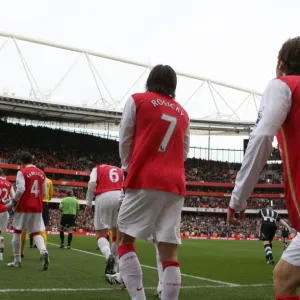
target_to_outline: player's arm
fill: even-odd
[[[43,199],[47,196],[48,190],[48,188],[46,179],[45,177],[43,184]]]
[[[189,150],[190,148],[190,121],[189,123],[186,130],[184,140],[184,159],[185,161],[188,157]]]
[[[54,191],[53,190],[53,185],[52,180],[49,180],[49,201],[51,201],[52,200]]]
[[[272,144],[274,137],[284,122],[289,112],[291,105],[291,92],[289,88],[285,83],[278,79],[273,79],[268,85],[262,98],[261,106],[259,116],[260,120],[257,120],[256,128],[251,133],[248,146],[243,160],[241,168],[237,175],[235,185],[230,202],[228,212],[228,221],[234,220],[234,212],[240,212],[245,210],[247,203],[247,199],[249,198],[254,186],[258,181],[260,173],[267,161],[273,149]]]
[[[119,152],[121,160],[122,169],[124,172],[125,178],[128,171],[129,166],[132,154],[132,149],[133,141],[135,133],[136,111],[136,106],[134,101],[131,96],[127,101],[123,111],[119,134]]]
[[[278,215],[277,220],[278,221],[285,227],[287,228],[290,233],[296,233],[296,230],[290,226],[287,222]]]
[[[15,194],[16,194],[13,185],[10,190],[10,199],[14,199],[15,198]]]
[[[25,179],[21,171],[18,171],[16,179],[16,191],[15,195],[13,199],[13,202],[16,203],[21,197],[25,191]]]
[[[96,188],[97,184],[97,176],[98,178],[97,172],[97,168],[94,168],[91,173],[90,175],[90,179],[88,184],[88,188],[86,196],[87,206],[92,207],[92,201],[94,197],[94,192]]]
[[[63,205],[64,199],[62,199],[62,200],[60,203],[59,208],[62,212],[63,208]]]

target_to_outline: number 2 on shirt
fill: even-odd
[[[38,180],[34,180],[31,190],[31,193],[35,195],[35,197],[38,197],[39,195],[39,191],[40,193],[39,189]]]
[[[9,193],[7,189],[5,188],[1,189],[0,187],[0,197],[1,195],[0,201],[1,199],[3,203],[6,203],[6,201],[8,198],[8,193]]]
[[[163,139],[159,147],[158,152],[165,152],[166,148],[167,148],[168,144],[176,126],[177,122],[177,118],[166,114],[162,114],[161,119],[165,121],[169,122],[169,126]]]

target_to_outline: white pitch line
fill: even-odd
[[[237,287],[242,285],[238,284],[227,282],[216,280],[211,279],[197,276],[186,274],[180,274],[184,277],[186,277],[204,281],[221,284],[222,285],[231,286],[235,286]],[[75,251],[79,252],[96,256],[104,257],[103,255],[87,251],[73,248],[70,248],[74,251]],[[153,269],[153,270],[157,270],[157,268],[155,267],[150,266],[146,265],[140,265],[144,268]],[[57,244],[48,242],[48,244],[50,244],[54,246],[60,246]]]
[[[118,288],[42,288],[40,289],[0,289],[0,293],[8,293],[29,292],[37,292],[35,293],[44,292],[79,292],[83,291],[87,292],[102,291],[119,291],[122,289]],[[253,287],[261,287],[272,286],[272,284],[252,284],[254,285],[250,285],[228,286],[217,286],[213,285],[201,286],[181,286],[181,289],[192,289],[213,288],[224,288]],[[155,287],[146,287],[143,289],[148,290],[154,290],[157,288]]]

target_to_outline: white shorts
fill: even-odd
[[[14,219],[13,226],[15,230],[20,230],[24,231],[29,234],[33,233],[38,232],[44,231],[45,229],[44,223],[42,217],[42,213],[15,213],[14,215]]]
[[[94,224],[95,230],[97,230],[108,229],[112,227],[117,227],[117,222],[119,206],[120,192],[119,190],[115,191],[109,191],[104,193],[97,196],[96,195],[95,204]]]
[[[157,243],[164,242],[174,244],[181,244],[180,231],[181,213],[184,200],[184,196],[179,195],[172,193],[161,191],[146,189],[126,189],[125,197],[119,211],[118,226],[119,231],[134,237],[146,240],[149,240],[149,237],[153,237]]]
[[[284,260],[290,264],[294,265],[295,266],[300,267],[300,233],[298,232],[296,236],[292,241],[288,247],[283,253],[281,259]]]
[[[9,219],[9,215],[7,211],[5,212],[0,213],[0,232],[6,232],[8,224]]]

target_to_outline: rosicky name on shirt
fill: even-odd
[[[184,114],[180,107],[179,107],[173,103],[171,103],[167,101],[159,99],[155,99],[157,100],[151,100],[151,104],[152,103],[154,107],[159,106],[167,106],[171,108],[177,112],[182,116],[184,116]]]
[[[45,178],[43,174],[39,172],[34,171],[29,173],[25,176],[28,178],[31,178],[33,176],[38,176],[42,178],[43,180]]]

